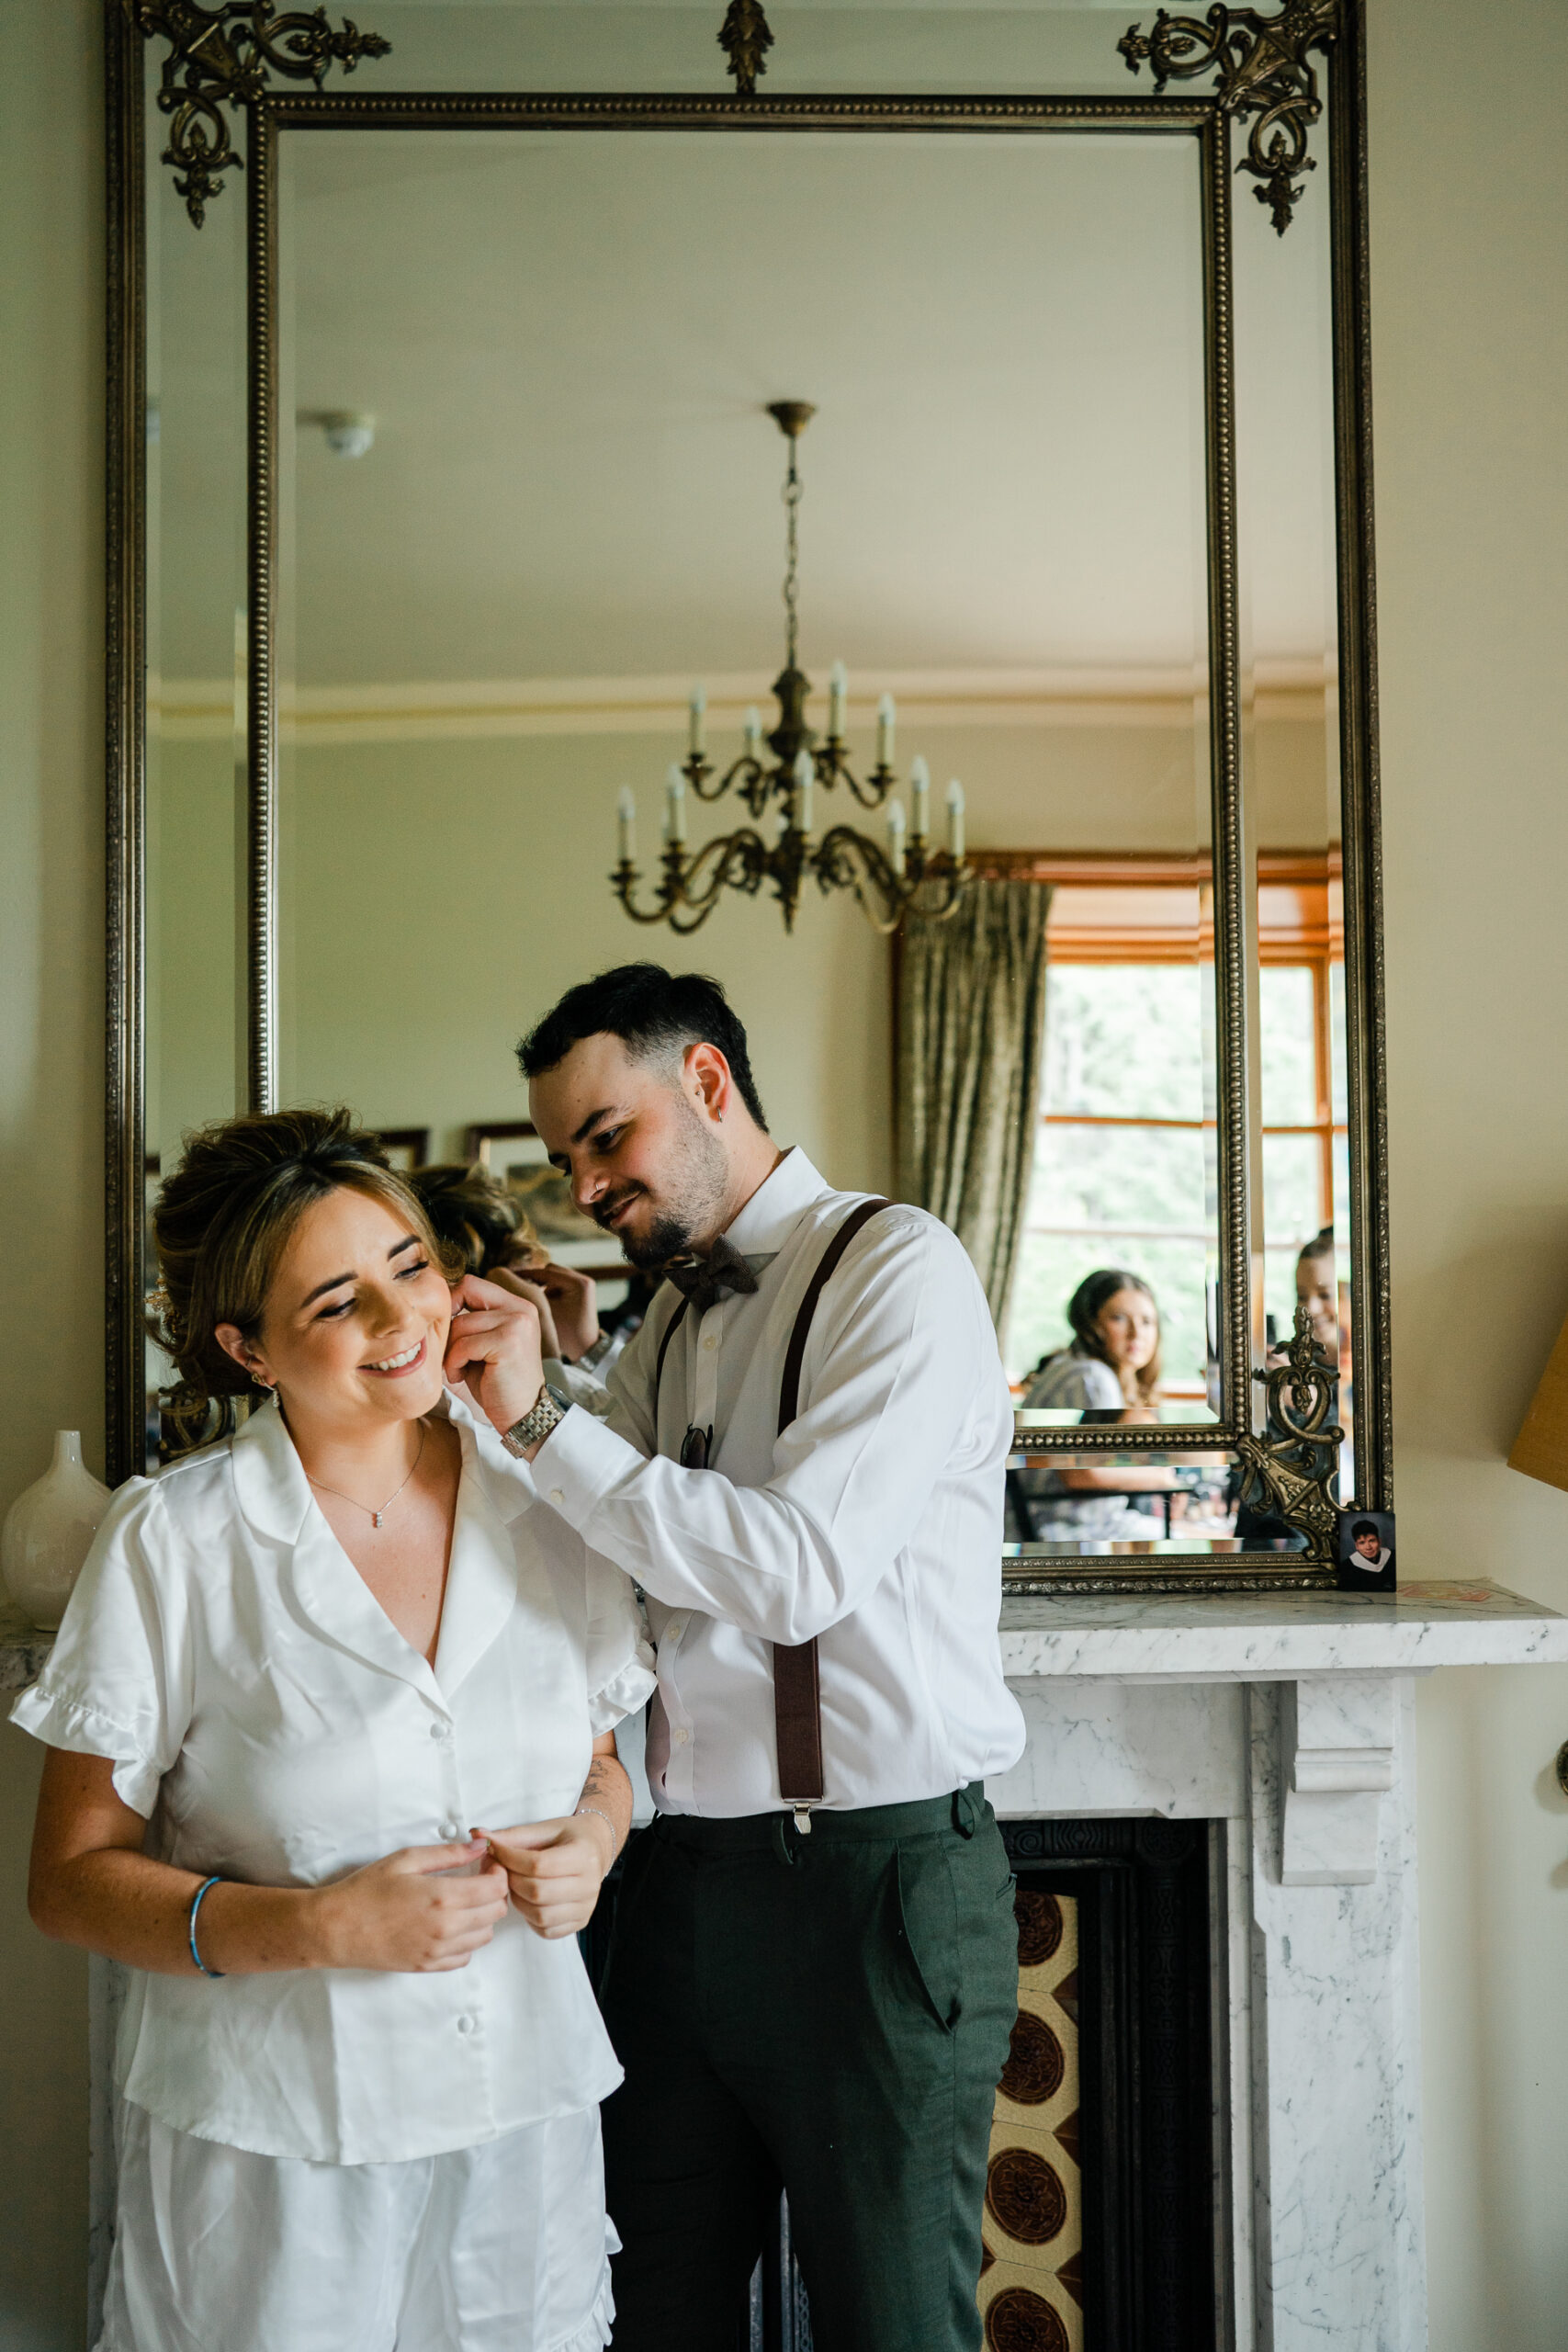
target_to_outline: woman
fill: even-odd
[[[118,2207],[101,2352],[600,2352],[611,2318],[596,2104],[620,2078],[574,1944],[629,1822],[630,1794],[610,1727],[654,1687],[630,1586],[531,1499],[487,1425],[443,1385],[484,1343],[452,1317],[483,1296],[451,1292],[419,1204],[346,1113],[302,1112],[236,1120],[194,1136],[154,1215],[162,1282],[158,1334],[198,1402],[249,1392],[265,1400],[235,1434],[121,1490],[101,1529],[44,1675],[14,1716],[47,1744],[30,1897],[44,1931],[126,1962],[134,1972],[118,2053],[122,2092]]]
[[[1024,1398],[1025,1411],[1077,1411],[1086,1421],[1149,1421],[1156,1419],[1162,1373],[1159,1313],[1153,1292],[1143,1278],[1121,1269],[1100,1269],[1081,1281],[1068,1304],[1067,1316],[1074,1336],[1070,1346],[1042,1360]],[[1169,1491],[1178,1482],[1172,1468],[1145,1461],[1080,1464],[1016,1474],[1033,1540],[1057,1539],[1087,1544],[1151,1540],[1163,1533],[1163,1521],[1136,1504],[1141,1494]]]

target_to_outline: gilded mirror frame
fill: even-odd
[[[276,88],[256,74],[217,96],[245,119],[249,454],[248,454],[248,1074],[251,1104],[269,1108],[276,1098],[277,705],[275,689],[276,477],[277,450],[277,138],[286,130],[981,131],[1013,138],[1078,131],[1190,138],[1198,144],[1202,260],[1213,871],[1216,933],[1221,1411],[1218,1422],[1032,1432],[1024,1450],[1038,1463],[1065,1453],[1226,1450],[1263,1473],[1281,1449],[1263,1431],[1254,1344],[1252,1170],[1247,1099],[1247,941],[1251,933],[1243,853],[1231,224],[1236,174],[1249,172],[1282,233],[1302,194],[1305,127],[1318,118],[1314,67],[1323,68],[1327,169],[1304,185],[1329,209],[1341,793],[1357,1508],[1388,1510],[1393,1505],[1380,842],[1377,780],[1363,0],[1293,0],[1278,17],[1246,8],[1217,8],[1204,20],[1166,20],[1155,39],[1195,35],[1220,74],[1214,88],[1124,97],[378,93],[364,85]],[[181,13],[137,0],[105,0],[108,277],[107,544],[107,1453],[111,1482],[143,1466],[144,895],[146,879],[145,102],[151,48]],[[1307,1536],[1306,1551],[1186,1555],[1069,1557],[1025,1548],[1004,1575],[1011,1591],[1227,1591],[1325,1588],[1335,1584],[1326,1467],[1284,1512]],[[197,157],[193,219],[223,156]],[[265,9],[219,6],[193,13],[262,22]],[[1128,34],[1122,51],[1132,66],[1149,62],[1150,42]],[[1177,80],[1201,71],[1168,51],[1165,69]],[[1238,162],[1234,133],[1251,117],[1251,136]]]

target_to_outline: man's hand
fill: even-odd
[[[533,1305],[540,1317],[541,1344],[544,1357],[566,1360],[549,1301],[545,1292],[532,1276],[506,1267],[494,1267],[488,1272],[484,1279]]]
[[[581,1270],[550,1263],[513,1269],[526,1283],[536,1286],[547,1300],[558,1340],[558,1354],[568,1363],[576,1363],[601,1337],[596,1306],[596,1285],[592,1275]]]
[[[503,1435],[538,1402],[545,1380],[539,1313],[531,1303],[482,1278],[468,1273],[453,1287],[453,1317],[444,1366],[445,1377],[451,1386],[463,1383],[496,1431]]]
[[[476,1828],[475,1836],[486,1839],[492,1856],[506,1871],[513,1901],[531,1928],[547,1940],[580,1932],[593,1914],[602,1883],[614,1860],[615,1838],[609,1824],[595,1815],[581,1815],[493,1832]]]

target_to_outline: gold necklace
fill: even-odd
[[[397,1490],[378,1509],[367,1506],[306,1474],[309,1484],[348,1503],[371,1516],[374,1529],[379,1530],[386,1513],[399,1498],[417,1471],[422,1455],[427,1431],[426,1425],[422,1422],[420,1439],[414,1463]]]

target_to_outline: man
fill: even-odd
[[[924,1212],[834,1192],[798,1150],[780,1151],[767,1132],[740,1023],[715,982],[643,964],[618,968],[571,990],[518,1049],[536,1124],[578,1200],[640,1266],[671,1273],[612,1380],[608,1424],[547,1394],[531,1310],[469,1286],[476,1394],[550,1507],[644,1587],[660,1659],[646,1758],[659,1817],[629,1851],[604,2004],[627,2079],[605,2109],[610,2209],[625,2245],[615,2271],[617,2352],[733,2352],[738,2310],[782,2180],[821,2352],[943,2352],[978,2346],[979,2229],[993,2099],[1016,2014],[1016,1932],[1006,1851],[980,1784],[1022,1752],[1022,1717],[1002,1678],[998,1631],[1004,1468],[1011,1405],[981,1285],[953,1234]]]

